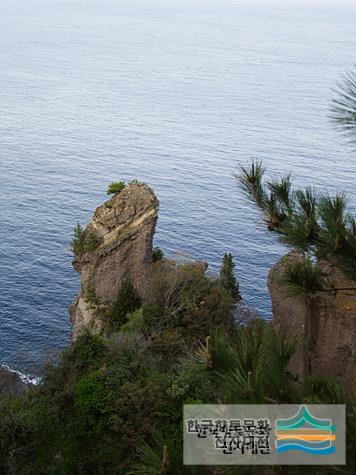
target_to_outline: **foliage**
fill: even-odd
[[[306,295],[312,295],[324,289],[325,278],[318,266],[315,264],[309,256],[305,256],[297,261],[289,261],[283,274],[280,279],[280,283],[287,286],[291,295],[297,295],[301,294]]]
[[[104,397],[105,393],[105,383],[101,371],[94,371],[83,377],[76,384],[74,392],[74,405],[82,413],[95,415],[100,413],[101,406],[105,403]]]
[[[143,312],[142,308],[140,308],[127,315],[127,322],[122,325],[120,329],[121,332],[139,332],[143,330],[144,323],[143,320]]]
[[[126,186],[125,182],[124,181],[121,181],[117,182],[113,182],[109,184],[107,191],[107,195],[116,194],[121,192]]]
[[[85,237],[83,252],[89,252],[93,250],[98,246],[99,242],[99,240],[96,235],[92,232],[88,232]]]
[[[206,267],[201,264],[179,264],[162,261],[146,287],[145,292],[143,309],[144,331],[155,336],[155,340],[170,338],[173,330],[177,341],[196,342],[204,338],[213,328],[222,326],[231,328],[233,320],[232,312],[233,308],[233,301],[227,292],[216,282],[211,280],[205,273]]]
[[[76,258],[77,257],[81,257],[84,253],[89,252],[93,250],[97,247],[99,243],[99,239],[97,237],[92,231],[86,232],[78,222],[74,229],[74,235],[71,244],[72,250]]]
[[[240,172],[237,176],[237,178],[243,188],[246,192],[251,198],[255,202],[262,206],[265,200],[265,192],[262,186],[262,181],[265,171],[262,162],[255,159],[250,162],[250,164],[245,166],[241,166]]]
[[[83,253],[84,243],[84,231],[82,227],[78,222],[74,229],[73,234],[74,232],[74,236],[72,240],[71,245],[73,252],[76,255],[80,255]]]
[[[128,314],[133,312],[140,307],[140,299],[129,277],[128,277],[123,280],[118,291],[116,299],[109,313],[109,322],[111,331],[119,330],[120,326],[126,323]]]
[[[107,340],[86,333],[80,336],[63,354],[58,366],[48,368],[41,385],[33,390],[23,399],[0,400],[0,467],[4,475],[15,473],[30,475],[66,475],[79,474],[98,475],[155,474],[200,475],[212,473],[209,467],[188,467],[183,465],[181,424],[183,403],[299,403],[349,403],[341,388],[334,382],[316,378],[297,384],[288,369],[288,364],[295,348],[296,339],[288,338],[263,321],[256,321],[249,324],[231,329],[214,331],[192,351],[187,352],[184,356],[176,354],[174,364],[165,365],[164,358],[166,350],[162,344],[161,352],[151,351],[150,336],[142,336],[134,332],[118,333]],[[355,465],[356,416],[354,406],[349,404],[347,413],[348,439],[348,465],[342,473],[351,472]],[[240,473],[240,467],[215,467],[219,474]],[[280,475],[289,474],[289,469],[280,467]],[[170,344],[175,341],[174,332],[172,328]],[[333,468],[324,473],[333,473]]]
[[[354,141],[356,137],[356,68],[344,75],[343,79],[337,84],[336,92],[336,96],[332,103],[331,114],[332,114],[332,118],[337,125]]]
[[[97,306],[101,303],[100,302],[97,296],[95,288],[91,287],[90,287],[86,289],[85,296],[85,302],[90,305]]]
[[[79,372],[93,368],[100,364],[107,354],[108,348],[106,341],[98,336],[87,331],[79,335],[74,345],[72,345],[63,353],[62,360],[62,368],[69,368],[75,372]]]
[[[234,274],[234,269],[235,265],[233,259],[232,253],[225,253],[223,257],[222,264],[220,270],[220,275],[221,285],[228,291],[232,298],[239,300],[240,298],[239,285]]]
[[[356,278],[356,220],[347,210],[347,202],[344,194],[337,194],[333,196],[326,194],[317,194],[311,187],[304,190],[293,190],[289,175],[278,182],[259,183],[260,192],[257,198],[249,190],[248,195],[253,197],[256,203],[266,216],[267,224],[270,230],[278,231],[283,242],[297,249],[336,264],[352,278]],[[252,162],[249,168],[241,166],[240,181],[246,183],[246,176],[256,175],[256,163]],[[259,168],[263,167],[259,162]]]
[[[153,262],[156,262],[162,260],[164,258],[164,254],[163,252],[159,247],[155,247],[153,250],[153,254],[152,256]]]

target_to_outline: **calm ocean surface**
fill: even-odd
[[[33,372],[50,351],[65,346],[71,336],[67,308],[79,290],[79,276],[72,270],[69,244],[75,222],[87,223],[96,206],[104,200],[107,184],[113,180],[138,178],[153,186],[161,202],[161,209],[156,242],[168,255],[183,254],[208,261],[213,272],[217,271],[221,256],[226,251],[234,254],[243,297],[266,317],[270,318],[270,302],[266,287],[267,271],[285,251],[274,236],[267,232],[259,215],[237,188],[233,175],[240,163],[255,157],[262,158],[272,174],[292,172],[298,184],[313,184],[323,188],[345,190],[355,206],[355,183],[356,153],[333,128],[327,117],[333,86],[342,73],[356,62],[356,7],[285,8],[247,5],[202,8],[203,3],[174,9],[128,6],[119,1],[60,2],[15,0],[0,6],[0,191],[0,361],[18,369]]]

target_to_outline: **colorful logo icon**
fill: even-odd
[[[302,405],[294,416],[288,419],[277,419],[275,432],[276,438],[275,444],[277,453],[281,454],[288,451],[301,451],[316,455],[326,455],[336,453],[336,427],[332,425],[331,419],[322,419],[315,417],[311,414],[306,406]]]

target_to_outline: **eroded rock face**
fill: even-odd
[[[335,378],[345,385],[349,390],[356,394],[356,290],[342,290],[335,292],[319,292],[309,299],[304,296],[291,296],[287,288],[278,282],[286,267],[290,261],[301,259],[301,256],[292,252],[280,260],[272,269],[269,276],[268,286],[272,300],[273,316],[273,325],[291,334],[298,334],[300,338],[298,349],[291,362],[291,369],[302,380],[308,376],[322,376]],[[356,287],[356,282],[349,279],[336,267],[328,263],[323,262],[318,265],[327,278],[329,288],[337,288],[341,289]]]
[[[129,277],[139,293],[142,285],[150,276],[152,259],[153,237],[158,215],[159,203],[151,188],[143,184],[129,184],[126,188],[97,208],[91,221],[85,230],[85,235],[95,235],[98,240],[98,245],[92,250],[74,259],[73,266],[81,275],[81,289],[80,294],[70,309],[70,313],[74,337],[86,327],[98,334],[104,331],[105,323],[100,311],[113,304],[119,287],[125,277]],[[95,293],[97,299],[100,304],[100,309],[86,302],[88,290]]]

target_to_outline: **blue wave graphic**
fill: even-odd
[[[312,449],[319,448],[325,448],[330,446],[330,442],[329,440],[323,441],[312,441],[300,440],[298,444],[302,445],[307,448],[314,448]],[[291,439],[286,439],[279,441],[277,441],[277,447],[288,446],[293,445],[297,443],[295,438],[289,438]]]
[[[279,453],[283,453],[289,450],[297,450],[312,454],[321,455],[325,455],[332,454],[336,452],[336,447],[334,446],[329,447],[322,449],[314,449],[297,444],[287,444],[289,445],[284,445],[276,448],[278,454]]]

